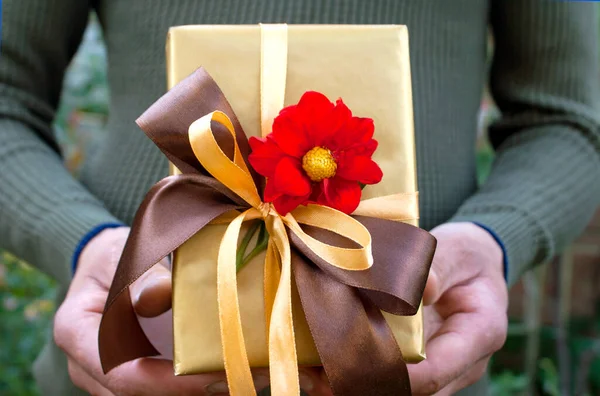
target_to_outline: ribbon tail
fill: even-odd
[[[220,328],[225,370],[229,386],[229,390],[232,395],[256,395],[243,336],[240,310],[237,290],[236,257],[237,244],[242,222],[258,217],[258,212],[254,209],[249,209],[235,218],[227,228],[220,245],[218,256],[217,283],[217,296]]]
[[[281,276],[280,262],[278,252],[272,238],[270,238],[268,243],[264,266],[264,295],[265,319],[266,329],[270,329],[271,311],[274,304],[276,292],[278,287]],[[268,339],[268,330],[267,333],[267,346],[269,342]]]
[[[271,381],[271,394],[284,396],[291,395],[295,396],[300,394],[298,371],[297,356],[292,316],[291,276],[291,250],[285,226],[281,218],[277,216],[269,216],[266,221],[268,231],[275,244],[281,258],[281,275],[273,304],[269,329],[269,366]]]
[[[394,396],[411,395],[410,385],[407,368],[395,339],[380,310],[370,301],[361,296],[359,290],[339,282],[327,275],[318,267],[310,263],[300,254],[293,252],[292,260],[295,279],[301,302],[310,330],[333,392],[337,396],[358,396],[367,395]]]
[[[213,189],[208,177],[199,175],[179,175],[165,178],[155,185],[147,195],[137,212],[127,241],[113,279],[99,328],[98,342],[101,363],[104,373],[123,363],[138,358],[159,354],[146,337],[138,321],[130,299],[129,286],[144,273],[218,216],[238,207],[217,191]]]

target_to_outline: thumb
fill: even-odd
[[[431,268],[429,274],[424,291],[423,296],[423,304],[426,306],[434,304],[438,300],[441,295],[441,289],[440,280],[435,269],[436,268]]]
[[[454,255],[452,251],[445,249],[443,245],[441,249],[437,250],[434,256],[424,291],[423,296],[423,304],[426,306],[434,304],[440,299],[445,292],[459,283],[464,280],[465,274],[465,270],[454,265]]]
[[[432,229],[431,234],[437,239],[437,246],[433,258],[423,296],[423,301],[424,305],[431,305],[435,303],[440,299],[444,292],[462,280],[465,270],[464,265],[455,265],[460,261],[464,261],[462,251],[465,242],[461,231],[461,226],[454,224],[445,224]]]
[[[131,297],[134,309],[139,316],[144,317],[155,317],[167,311],[171,308],[172,287],[171,280],[171,272],[166,268],[167,263],[165,259],[161,263],[157,264],[144,274],[130,286]]]

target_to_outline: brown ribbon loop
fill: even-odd
[[[364,225],[373,237],[373,253],[374,265],[368,269],[360,271],[348,271],[328,265],[324,260],[304,246],[298,238],[291,234],[291,239],[295,247],[300,251],[325,273],[340,282],[359,289],[367,297],[380,309],[395,315],[410,316],[417,313],[428,274],[428,266],[423,266],[422,262],[431,262],[435,248],[435,241],[428,232],[405,223],[385,220],[362,216],[352,216]],[[354,243],[336,234],[314,227],[304,227],[308,234],[316,237],[320,240],[329,244],[342,247],[355,247]],[[394,265],[375,265],[380,263],[394,263]]]
[[[410,387],[406,365],[395,339],[380,310],[399,315],[414,315],[418,309],[436,244],[434,237],[419,228],[398,222],[363,216],[355,216],[368,230],[372,238],[374,264],[369,270],[349,271],[331,266],[312,251],[288,228],[288,232],[292,245],[292,268],[303,308],[316,346],[335,395],[410,395]],[[215,82],[203,69],[199,69],[164,95],[139,118],[138,124],[180,171],[181,175],[167,177],[154,186],[138,210],[111,287],[100,326],[99,339],[100,356],[104,373],[127,361],[158,354],[141,330],[131,304],[128,287],[141,275],[221,214],[236,209],[249,208],[248,204],[221,183],[209,176],[194,155],[188,139],[188,128],[197,119],[216,110],[224,112],[232,120],[240,150],[246,163],[249,150],[247,139],[229,104]],[[319,227],[303,227],[306,233],[323,242],[340,247],[352,247],[353,242]],[[219,146],[229,155],[234,152],[230,133],[214,133]],[[264,182],[254,172],[253,177],[261,187]]]
[[[128,287],[144,273],[163,258],[167,256],[219,215],[240,207],[214,188],[214,179],[197,174],[170,176],[160,181],[149,192],[138,210],[122,255],[119,262],[108,296],[99,331],[99,348],[102,365],[105,373],[124,362],[141,357],[152,356],[158,353],[143,333],[132,306]]]
[[[250,149],[247,138],[232,108],[216,83],[204,69],[200,68],[149,107],[136,121],[138,125],[165,155],[174,166],[184,174],[201,172],[207,174],[198,161],[189,143],[188,128],[195,121],[205,115],[215,111],[221,111],[227,115],[235,128],[238,146],[246,162]],[[232,138],[225,128],[217,123],[213,123],[212,128],[216,138],[225,154],[232,158],[234,149]],[[256,182],[261,181],[256,173],[249,167]],[[231,194],[233,200],[237,200],[245,205],[235,194]],[[221,186],[226,189],[222,184],[217,182]]]

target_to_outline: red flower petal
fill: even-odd
[[[373,138],[374,130],[374,121],[370,118],[352,117],[348,122],[345,127],[354,132],[352,134],[358,139],[357,143],[364,143]]]
[[[357,208],[360,202],[361,192],[362,192],[360,186],[357,182],[348,181],[337,177],[333,177],[335,178],[323,180],[323,188],[326,201],[326,205],[334,208],[345,213],[350,214]]]
[[[267,139],[251,139],[252,153],[251,163],[259,173],[268,177],[264,193],[265,201],[272,202],[280,213],[285,214],[299,205],[314,202],[333,207],[346,213],[352,213],[359,204],[361,195],[361,184],[374,184],[382,179],[381,168],[370,158],[379,144],[373,139],[374,127],[373,119],[367,118],[353,117],[349,108],[339,98],[334,104],[323,94],[316,92],[308,92],[303,95],[298,104],[284,108],[274,121],[273,130]],[[311,182],[301,167],[301,158],[314,147],[325,147],[331,151],[337,163],[337,175],[333,178],[327,179],[317,184]]]
[[[321,204],[325,204],[325,200],[323,190],[323,186],[322,188],[323,183],[321,182],[322,183],[317,183],[312,185],[312,189],[311,193],[309,197],[309,202],[317,203]]]
[[[308,203],[311,191],[309,190],[308,194],[301,196],[286,195],[279,191],[273,179],[268,179],[264,191],[264,202],[272,202],[275,208],[281,215],[285,215],[300,205]]]
[[[376,150],[378,146],[378,142],[374,139],[370,139],[370,140],[363,144],[356,145],[346,151],[354,155],[359,155],[369,157],[371,157]]]
[[[251,152],[248,158],[250,165],[260,174],[266,177],[272,177],[274,174],[276,166],[285,155],[270,137],[262,138],[250,137],[249,142],[251,148]]]
[[[304,131],[303,123],[296,106],[291,106],[288,108],[284,108],[274,120],[272,136],[277,145],[287,154],[296,158],[300,158],[309,150],[314,147],[308,140]]]
[[[306,129],[308,137],[314,144],[314,146],[322,146],[329,147],[333,137],[336,135],[352,116],[350,109],[343,103],[341,99],[338,99],[335,106],[321,119],[310,119],[311,122],[306,124]]]
[[[350,155],[344,157],[342,161],[339,162],[337,171],[335,175],[350,181],[357,181],[364,184],[375,184],[380,182],[383,176],[381,169],[379,167],[371,158],[363,156],[354,156]]]
[[[326,206],[330,206],[324,191],[324,184],[325,180],[329,180],[327,179],[326,178],[323,182],[319,183],[319,192],[317,195],[316,193],[310,198],[316,197],[315,202],[321,205]]]
[[[304,196],[297,197],[285,195],[282,195],[276,199],[273,203],[274,207],[280,215],[285,215],[293,210],[300,205],[308,203],[308,195]]]
[[[310,194],[311,189],[311,185],[310,181],[302,170],[301,165],[299,161],[290,157],[284,157],[278,164],[273,178],[271,179],[274,183],[275,190],[283,195],[300,196],[306,196]]]
[[[272,202],[280,196],[283,195],[275,189],[275,184],[272,179],[267,179],[263,195],[263,198],[265,202]]]
[[[332,149],[337,151],[349,149],[355,146],[364,144],[371,139],[374,133],[374,124],[373,120],[369,118],[351,117],[344,125],[334,137],[334,141]]]
[[[335,108],[334,104],[324,95],[318,92],[308,91],[301,98],[297,107],[299,119],[302,121],[307,139],[312,147],[321,146],[323,141],[332,133],[329,126],[334,115],[333,112]]]
[[[315,91],[306,91],[298,102],[297,109],[303,120],[321,120],[328,116],[334,108],[334,104],[323,94]]]

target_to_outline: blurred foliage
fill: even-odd
[[[54,311],[54,284],[50,279],[6,253],[0,252],[0,395],[38,395],[31,373],[32,363],[50,334],[51,317]],[[70,66],[64,82],[65,88],[56,117],[55,128],[58,140],[63,148],[66,165],[76,175],[84,156],[94,147],[93,141],[100,136],[108,111],[108,91],[106,73],[106,56],[99,26],[93,17],[90,26],[85,35],[83,45]],[[600,342],[595,336],[600,329],[600,321],[575,321],[571,323],[569,343],[573,365],[572,376],[583,375],[589,388],[582,395],[600,394]],[[509,336],[505,346],[492,360],[492,394],[498,396],[528,395],[528,381],[521,368],[525,346],[524,336]],[[556,334],[552,328],[543,328],[540,334],[540,356],[535,387],[538,394],[546,396],[559,395],[556,353]],[[477,163],[479,183],[484,182],[492,166],[494,153],[485,136],[481,134],[477,148]],[[482,110],[479,122],[481,131],[499,114],[487,98],[482,104]]]
[[[528,385],[528,380],[525,374],[520,373],[518,374],[508,371],[503,371],[493,377],[493,380],[491,386],[491,393],[495,396],[517,396],[521,395],[525,396]]]
[[[0,395],[15,395],[24,396],[37,394],[34,382],[30,371],[32,363],[48,338],[48,330],[52,315],[55,309],[54,300],[54,286],[52,281],[7,253],[0,253],[0,260]]]
[[[60,105],[55,118],[54,128],[58,141],[62,148],[66,166],[76,175],[85,156],[95,147],[94,140],[99,139],[102,134],[104,125],[109,109],[109,95],[106,68],[106,53],[102,38],[101,27],[93,16],[85,33],[81,47],[68,69],[63,84],[63,92]]]
[[[600,395],[600,339],[594,336],[590,331],[594,332],[600,325],[600,319],[592,320],[572,319],[569,324],[567,344],[570,351],[571,368],[570,375],[572,387],[571,393],[580,396]],[[526,339],[524,335],[513,334],[508,337],[503,349],[494,356],[490,365],[493,381],[492,394],[496,396],[528,395],[528,380],[522,371],[523,358],[526,347]],[[556,353],[557,331],[551,327],[542,327],[539,338],[540,348],[534,387],[537,394],[545,396],[561,396],[559,385],[558,366],[558,359]],[[575,389],[577,382],[581,382],[586,389]],[[519,325],[515,321],[510,326]]]

